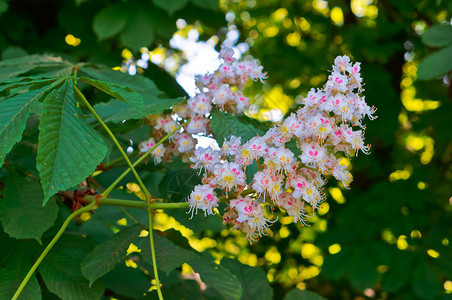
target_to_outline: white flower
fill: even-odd
[[[207,185],[196,185],[190,196],[188,200],[190,204],[189,214],[191,211],[191,217],[193,217],[193,213],[197,213],[198,208],[199,209],[203,210],[205,215],[208,214],[208,215],[213,214],[212,209],[218,206],[218,202],[219,200],[214,190],[211,186]]]

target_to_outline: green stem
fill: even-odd
[[[133,173],[141,188],[145,195],[146,199],[150,199],[150,193],[147,189],[136,171],[129,158],[122,148],[118,141],[115,137],[114,135],[108,127],[102,120],[98,115],[90,104],[81,92],[76,85],[74,85],[74,89],[76,93],[79,97],[83,103],[90,111],[94,116],[96,119],[102,126],[111,138],[127,163],[129,167],[129,168]]]
[[[132,166],[135,167],[149,155],[161,144],[166,140],[179,131],[179,129],[186,125],[189,121],[188,119],[187,121],[182,124],[178,127],[172,132],[168,134],[164,137],[136,161],[134,162]],[[102,193],[102,196],[105,197],[109,195],[109,194],[117,185],[130,171],[130,169],[127,169]]]
[[[168,203],[155,203],[149,204],[145,202],[139,201],[130,200],[114,199],[112,198],[98,197],[96,201],[96,196],[91,196],[89,195],[82,198],[86,201],[91,203],[96,202],[100,205],[108,205],[124,207],[128,207],[146,209],[156,210],[159,209],[169,209],[186,208],[190,205],[188,202]]]
[[[85,212],[92,210],[97,209],[97,203],[90,203],[90,204],[72,213],[65,221],[55,236],[47,246],[38,258],[23,280],[13,296],[11,300],[17,300],[25,286],[31,277],[42,261],[55,244],[59,239],[65,230],[72,219],[77,216]]]
[[[163,300],[163,296],[161,290],[158,274],[157,264],[155,254],[155,250],[153,236],[153,215],[151,211],[152,210],[148,208],[149,220],[149,235],[151,251],[152,260],[154,273],[159,300]]]

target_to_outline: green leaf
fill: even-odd
[[[107,82],[93,79],[86,77],[80,77],[79,80],[87,83],[99,89],[115,98],[123,101],[129,106],[136,108],[141,108],[143,105],[143,100],[140,94],[125,86],[118,85],[114,83]]]
[[[349,273],[350,279],[352,286],[359,290],[363,290],[367,288],[373,288],[377,282],[378,278],[378,274],[377,267],[369,257],[367,253],[361,249],[361,251],[354,254],[352,262],[349,267]]]
[[[90,281],[90,286],[98,279],[110,271],[121,261],[126,257],[128,247],[139,234],[142,229],[140,225],[137,224],[123,229],[105,242],[96,246],[93,251],[84,258],[81,265],[82,274]]]
[[[428,29],[428,31],[423,34],[422,39],[423,43],[430,46],[435,47],[440,47],[445,46],[452,43],[452,26],[449,24],[446,25],[440,24],[436,25],[435,25]]]
[[[0,269],[0,299],[11,299],[22,281],[25,277],[32,265],[31,264],[23,245],[9,261],[5,268]],[[41,299],[41,289],[35,274],[30,279],[18,299]]]
[[[263,300],[268,299],[272,299],[273,295],[273,290],[269,283],[266,275],[262,269],[255,267],[251,267],[247,265],[242,264],[236,260],[226,258],[221,260],[221,264],[225,267],[234,275],[235,275],[241,284],[242,288],[242,293],[241,300],[250,300],[259,299]]]
[[[171,15],[173,15],[173,13],[181,9],[187,5],[188,1],[189,0],[153,0],[153,3],[158,7],[166,11]]]
[[[36,90],[31,90],[27,92],[15,95],[15,96],[8,98],[0,103],[0,168],[3,164],[5,158],[16,142],[21,140],[23,131],[24,131],[30,108],[35,102],[39,100],[55,87],[55,86],[62,81],[58,81]]]
[[[36,68],[38,68],[42,71],[51,69],[55,71],[62,68],[73,67],[71,63],[67,61],[62,60],[61,57],[56,57],[45,55],[31,55],[5,60],[0,62],[0,80],[9,79],[16,76],[26,73]]]
[[[117,265],[114,269],[105,275],[103,280],[107,289],[124,296],[134,298],[138,298],[145,294],[151,287],[151,278],[138,269],[126,266],[125,263],[120,263],[122,264]]]
[[[431,299],[436,297],[440,293],[441,289],[441,283],[437,275],[433,271],[431,267],[428,262],[423,259],[418,262],[418,264],[414,270],[413,279],[411,283],[412,287],[417,295],[422,298],[427,299]]]
[[[199,255],[194,255],[188,263],[194,270],[195,272],[199,273],[203,282],[217,291],[226,299],[241,299],[242,293],[242,286],[236,276],[232,274],[229,270],[222,266],[217,264],[209,258],[203,257]]]
[[[419,64],[417,76],[418,76],[418,79],[425,80],[432,79],[439,76],[443,75],[452,70],[452,44],[451,46],[446,47],[428,56]]]
[[[406,284],[412,276],[411,272],[405,271],[410,268],[415,260],[414,256],[408,252],[404,251],[399,251],[394,258],[393,262],[390,266],[389,270],[384,275],[382,282],[382,287],[384,291],[391,292],[396,292]]]
[[[191,0],[192,3],[201,8],[210,9],[208,10],[218,11],[219,9],[219,2],[216,0]]]
[[[99,280],[90,287],[87,279],[83,277],[80,268],[82,257],[86,255],[92,248],[92,244],[88,241],[80,236],[65,234],[48,254],[39,267],[39,271],[44,282],[48,289],[53,293],[65,300],[73,300],[88,299],[96,300],[100,299],[104,292],[104,286]]]
[[[323,272],[328,278],[337,279],[342,276],[346,273],[350,265],[353,261],[353,249],[346,247],[348,248],[343,248],[340,252],[336,254],[332,254],[325,257],[325,261],[323,267]]]
[[[193,252],[189,251],[178,246],[173,243],[166,238],[154,231],[153,234],[154,243],[157,265],[158,269],[162,270],[168,275],[171,271],[180,266],[184,263],[188,262],[193,255]],[[147,238],[142,238],[139,245],[142,250],[141,254],[144,260],[153,266],[152,260],[149,237],[145,237]]]
[[[297,289],[293,289],[285,296],[284,300],[326,300],[326,299],[315,293],[309,291],[303,290],[304,291]]]
[[[143,76],[139,75],[135,75],[133,76],[118,70],[113,70],[110,68],[101,65],[93,64],[88,64],[84,65],[81,65],[79,69],[80,70],[79,74],[85,76],[99,80],[114,83],[122,86],[126,86],[142,95],[143,99],[146,99],[146,96],[157,96],[161,94],[161,93],[156,86],[153,81]]]
[[[214,136],[221,148],[223,144],[225,138],[229,139],[231,135],[234,135],[241,138],[242,143],[247,141],[252,138],[258,135],[262,135],[266,133],[261,129],[256,127],[257,121],[245,116],[240,117],[227,113],[221,112],[218,110],[212,110],[211,115],[212,115],[211,126]]]
[[[139,11],[132,19],[130,19],[126,27],[122,33],[120,37],[121,40],[124,45],[134,50],[137,50],[142,47],[146,47],[150,45],[154,40],[155,36],[154,27],[151,21],[145,13]]]
[[[55,201],[49,201],[46,206],[42,207],[43,194],[41,186],[39,183],[27,178],[21,176],[14,171],[10,171],[8,174],[2,201],[0,203],[0,219],[4,229],[10,236],[18,239],[35,238],[40,244],[42,234],[54,224],[58,214],[58,207]]]
[[[103,143],[101,135],[90,127],[83,118],[82,112],[76,105],[73,88],[72,81],[70,78],[64,85],[47,96],[42,106],[42,113],[39,128],[39,143],[37,155],[37,168],[40,174],[44,193],[44,205],[51,196],[60,190],[65,190],[80,183],[90,174],[103,159],[108,149]]]
[[[170,99],[163,99],[155,97],[145,97],[143,107],[139,109],[132,108],[123,103],[115,101],[110,101],[106,103],[100,103],[95,105],[94,108],[98,115],[102,118],[104,122],[112,122],[116,123],[121,122],[125,120],[135,119],[139,119],[145,117],[149,114],[158,114],[169,108],[173,105],[181,102],[182,98]]]
[[[100,41],[111,37],[117,34],[123,30],[127,23],[128,19],[125,9],[127,6],[122,2],[117,2],[117,3],[110,5],[106,7],[102,10],[94,17],[93,24],[93,29],[97,36]]]

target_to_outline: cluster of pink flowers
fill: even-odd
[[[203,184],[197,186],[188,199],[192,213],[200,209],[206,214],[212,214],[219,201],[217,192],[224,191],[229,206],[223,216],[224,222],[246,233],[249,240],[253,241],[263,234],[270,224],[270,212],[276,207],[304,225],[309,210],[312,215],[326,197],[322,191],[328,176],[333,176],[347,187],[352,180],[352,175],[341,162],[341,157],[357,154],[359,150],[368,154],[369,146],[364,144],[364,126],[361,122],[366,115],[370,119],[374,119],[375,108],[368,106],[362,96],[362,79],[360,75],[360,63],[352,64],[346,55],[335,58],[333,69],[323,89],[311,89],[307,96],[301,100],[302,107],[266,132],[262,137],[257,136],[243,143],[240,137],[233,136],[225,141],[221,150],[205,149],[196,149],[191,159],[194,168],[204,170]],[[247,184],[245,168],[256,161],[260,169]],[[295,140],[301,154],[297,157],[293,151],[285,146],[290,140]],[[213,79],[208,76],[201,87],[208,86]],[[225,107],[230,106],[230,102],[215,102]],[[240,105],[234,100],[227,100],[236,103],[237,111]],[[193,100],[199,104],[203,100]]]
[[[231,48],[223,47],[220,52],[219,57],[223,62],[214,73],[196,77],[195,82],[199,90],[196,96],[191,98],[185,103],[173,106],[172,110],[172,114],[161,114],[154,117],[154,136],[161,136],[172,132],[182,124],[184,120],[190,119],[189,123],[185,125],[182,131],[176,134],[166,143],[159,146],[151,153],[156,163],[161,162],[162,158],[167,157],[172,154],[188,153],[195,149],[196,141],[191,134],[210,134],[209,125],[210,121],[209,117],[211,110],[214,105],[224,111],[237,114],[242,112],[245,108],[249,106],[249,98],[243,95],[243,90],[248,80],[263,80],[267,77],[263,71],[263,67],[258,64],[257,60],[236,60],[233,56],[234,52]],[[145,153],[155,145],[155,140],[151,137],[150,139],[141,143],[139,147],[141,153]]]

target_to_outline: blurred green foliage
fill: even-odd
[[[213,261],[194,253],[187,265],[173,267],[188,273],[190,263],[211,288],[201,292],[195,280],[183,280],[168,272],[162,279],[168,299],[209,299],[217,297],[233,298],[237,284],[250,291],[248,299],[264,299],[260,292],[272,289],[274,299],[316,299],[307,292],[289,292],[292,288],[307,289],[329,299],[450,299],[452,290],[452,138],[450,120],[452,105],[451,3],[447,1],[323,0],[274,1],[270,0],[213,1],[187,0],[157,1],[104,1],[100,0],[44,1],[0,1],[0,45],[2,60],[36,53],[57,55],[75,62],[102,63],[111,67],[120,65],[122,59],[139,56],[142,47],[184,60],[183,54],[170,49],[169,41],[175,32],[186,36],[186,31],[176,28],[176,21],[183,18],[190,27],[199,31],[201,41],[216,36],[219,41],[225,40],[227,28],[238,29],[240,41],[251,45],[250,53],[261,61],[270,78],[263,90],[252,84],[248,89],[263,110],[280,109],[285,113],[297,96],[322,85],[335,56],[345,54],[362,63],[366,100],[378,108],[378,119],[368,124],[366,139],[373,145],[370,156],[359,155],[353,162],[354,181],[348,191],[332,180],[325,192],[330,195],[317,216],[310,219],[312,226],[304,227],[284,218],[273,226],[271,235],[250,246],[240,233],[227,230],[218,219],[196,216],[190,222],[184,212],[172,211],[157,217],[156,224],[161,227],[164,247],[171,255],[190,248],[209,253],[216,259],[226,257],[221,262],[222,272],[210,267]],[[94,253],[95,244],[107,241],[110,248],[121,236],[113,234],[112,228],[121,229],[121,224],[111,222],[125,216],[115,207],[97,211],[89,222],[71,225],[65,237],[32,279],[23,294],[33,300],[42,286],[43,299],[79,297],[86,299],[99,297],[127,299],[140,296],[132,288],[143,292],[149,288],[150,259],[137,260],[129,254],[129,261],[139,261],[143,274],[132,268],[110,265],[108,274],[89,289],[83,273],[90,265],[82,259]],[[10,283],[11,274],[24,275],[42,248],[36,241],[15,239],[33,238],[47,244],[70,210],[58,200],[59,216],[54,206],[46,207],[58,221],[48,231],[50,219],[40,225],[42,231],[26,236],[5,226],[8,215],[0,214],[4,232],[1,231],[0,284],[17,287],[17,282]],[[43,195],[33,190],[37,187],[19,174],[36,174],[35,147],[38,133],[31,117],[24,135],[25,141],[18,144],[7,158],[14,170],[0,169],[0,187],[6,186],[2,195],[18,193],[13,180],[28,187],[30,209],[38,204]],[[157,167],[150,163],[140,171],[153,194],[175,201],[183,201],[199,179],[186,163],[176,160],[169,164]],[[139,72],[155,82],[158,88],[172,98],[186,95],[161,66],[153,66]],[[130,120],[122,125],[109,124],[119,135],[125,148],[131,136],[146,138],[149,131],[140,120]],[[108,107],[108,99],[88,87],[87,91],[99,107]],[[107,186],[121,170],[97,176],[100,185]],[[4,213],[15,208],[1,198],[0,211]],[[235,119],[245,132],[254,122]],[[65,276],[74,281],[59,287],[57,279]],[[111,146],[106,163],[120,155]],[[138,222],[147,217],[127,209]],[[225,278],[234,278],[232,283],[215,286]],[[264,273],[272,287],[260,279]],[[59,270],[54,267],[57,261],[64,261]],[[66,295],[72,288],[80,294]],[[81,264],[83,269],[74,271],[72,267]],[[88,234],[91,240],[83,239],[81,233]],[[120,284],[129,281],[131,288]],[[132,180],[126,177],[122,185]],[[245,265],[261,267],[263,271]],[[11,292],[0,288],[7,296]],[[48,204],[55,205],[53,197]],[[261,290],[252,289],[261,284]]]

